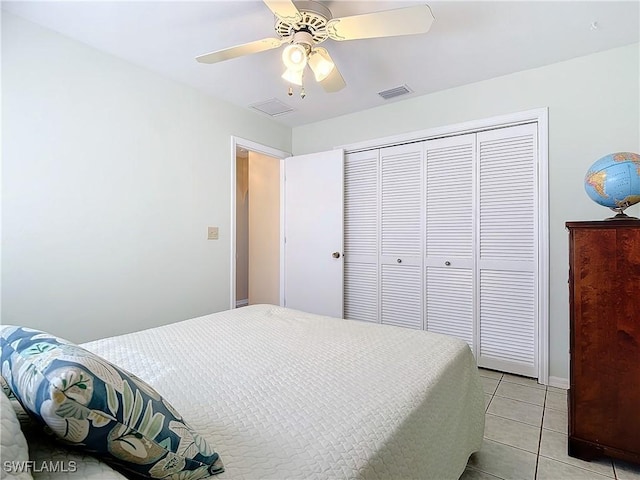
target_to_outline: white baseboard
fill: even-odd
[[[548,380],[549,382],[549,386],[550,386],[566,390],[570,389],[569,388],[569,380],[566,378],[550,376]]]
[[[235,303],[236,308],[245,307],[243,306],[248,306],[249,302],[249,300],[247,299],[242,299],[240,300],[236,300],[236,305]]]

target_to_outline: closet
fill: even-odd
[[[536,122],[347,153],[345,157],[344,264],[344,317],[425,330],[456,336],[469,344],[480,366],[537,377],[538,275],[538,131]]]

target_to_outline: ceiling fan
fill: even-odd
[[[275,28],[276,38],[267,38],[201,55],[195,58],[198,62],[210,64],[242,56],[269,50],[288,44],[283,50],[282,57],[286,69],[282,77],[291,84],[302,87],[301,95],[304,99],[303,75],[307,64],[325,92],[336,92],[347,86],[326,48],[316,46],[329,38],[338,41],[394,36],[424,33],[428,31],[434,19],[429,6],[421,5],[338,18],[333,18],[330,10],[321,3],[314,1],[262,0],[276,17]],[[292,87],[289,87],[289,96],[293,93]]]

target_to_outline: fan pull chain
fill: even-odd
[[[306,91],[303,85],[302,87],[301,85],[300,96],[303,100],[306,96]],[[293,96],[293,87],[294,86],[290,85],[287,92],[288,96]]]

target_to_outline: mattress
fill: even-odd
[[[459,478],[471,453],[480,449],[484,427],[484,397],[474,358],[466,342],[434,333],[315,315],[275,306],[257,305],[209,315],[148,330],[86,343],[82,346],[146,380],[175,407],[195,430],[202,434],[219,453],[226,469],[217,479],[359,478],[366,479],[416,478]],[[123,478],[114,471],[113,478]]]

